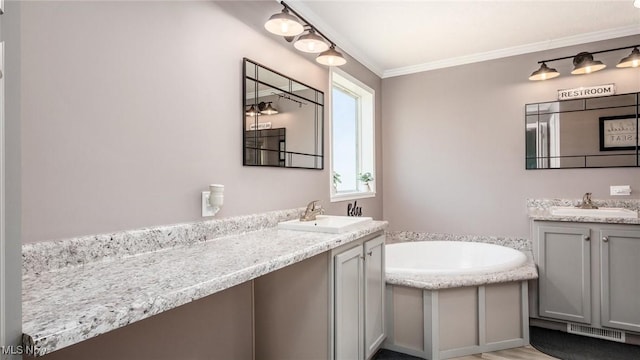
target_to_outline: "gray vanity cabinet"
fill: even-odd
[[[371,358],[385,338],[384,307],[385,274],[384,267],[384,234],[371,238],[366,238],[355,247],[351,244],[344,248],[339,248],[334,251],[334,324],[333,328],[334,350],[333,358],[337,360],[349,359],[360,360]]]
[[[534,254],[539,271],[538,288],[538,316],[542,319],[546,318],[584,324],[597,328],[607,328],[640,333],[640,225],[567,222],[533,221]]]
[[[385,294],[385,274],[384,237],[380,236],[364,243],[364,275],[365,279],[364,284],[364,291],[365,331],[364,335],[365,345],[365,357],[368,359],[372,357],[385,339],[385,325],[384,320],[385,308],[384,304]]]
[[[363,291],[363,250],[362,246],[358,246],[335,256],[335,349],[336,359],[363,359],[363,349],[361,345],[363,342],[363,331],[362,327],[363,323],[360,321],[363,317],[362,295]]]
[[[640,230],[600,230],[601,265],[601,322],[603,326],[630,331],[640,332]]]
[[[589,324],[591,323],[591,264],[590,229],[582,227],[564,227],[539,224],[535,227],[538,248],[539,294],[539,316]]]

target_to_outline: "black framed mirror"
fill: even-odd
[[[316,169],[320,170],[324,168],[324,144],[323,140],[324,122],[324,93],[318,90],[248,59],[243,58],[243,166],[259,166],[293,168]]]
[[[638,152],[638,107],[640,93],[629,93],[610,96],[527,104],[525,105],[526,169],[598,168],[615,167],[640,167]]]

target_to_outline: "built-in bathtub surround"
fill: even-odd
[[[574,206],[578,206],[582,203],[582,199],[527,199],[527,203],[528,215],[531,220],[545,220],[550,221],[573,222],[607,223],[630,224],[640,224],[640,218],[602,218],[582,216],[564,216],[552,215],[549,210],[553,206],[564,206],[569,207]],[[640,200],[636,199],[627,199],[623,200],[611,199],[593,199],[592,204],[601,208],[607,207],[618,208],[623,208],[635,211],[640,211]]]
[[[531,250],[531,241],[525,238],[494,236],[470,235],[447,234],[435,233],[428,233],[404,231],[388,231],[386,235],[387,240],[386,243],[389,244],[401,242],[416,241],[452,241],[475,242],[495,244],[512,248],[519,250]]]
[[[523,265],[520,261],[513,261],[510,266],[499,266],[504,270],[491,269],[481,261],[460,274],[442,274],[440,268],[421,270],[420,260],[432,255],[437,259],[446,257],[450,254],[462,251],[468,245],[467,251],[479,253],[477,247],[485,247],[487,257],[491,257],[490,252],[496,251],[495,256],[502,257],[504,251],[518,253],[513,250],[485,244],[461,244],[460,242],[414,242],[401,244],[413,247],[413,251],[402,251],[399,255],[405,255],[407,263],[415,263],[416,271],[411,271],[411,265],[399,267],[399,272],[388,266],[386,271],[387,331],[388,337],[383,346],[388,349],[435,360],[443,359],[522,346],[528,343],[528,281],[538,277],[531,250],[520,250],[527,257]],[[421,251],[431,252],[436,254],[414,255]],[[431,261],[431,266],[438,266],[439,261]],[[427,246],[431,243],[445,246]],[[522,256],[513,254],[515,259]],[[393,266],[393,257],[389,261]]]
[[[387,222],[373,221],[354,226],[351,231],[339,234],[315,233],[276,229],[277,222],[299,216],[302,209],[290,210],[197,223],[147,229],[101,236],[85,237],[86,244],[80,238],[48,244],[25,245],[29,261],[45,261],[49,265],[40,267],[30,262],[23,278],[23,321],[24,343],[50,352],[68,346],[229,288],[335,248],[349,242],[386,229]],[[56,254],[66,259],[52,259]],[[134,244],[139,239],[143,244]]]
[[[487,284],[500,283],[537,279],[538,275],[531,250],[520,250],[526,255],[527,259],[524,264],[515,268],[496,272],[482,272],[471,274],[459,274],[455,275],[443,274],[425,274],[415,273],[415,274],[403,272],[399,273],[389,272],[386,273],[386,280],[387,284],[405,286],[427,290],[432,290],[481,285]]]
[[[238,234],[276,226],[279,222],[298,218],[304,212],[304,208],[299,208],[212,220],[147,228],[103,234],[77,237],[63,240],[24,244],[22,248],[23,276],[37,274],[76,265],[83,265],[97,261],[121,258],[175,247],[183,245],[188,245],[227,235]]]
[[[397,272],[447,275],[470,274],[496,272],[516,268],[524,264],[527,256],[521,251],[499,245],[473,242],[437,241],[422,241],[420,242],[408,242],[392,244],[388,244],[385,249],[386,255],[386,271],[393,273]]]

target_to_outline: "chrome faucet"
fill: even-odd
[[[598,209],[598,207],[594,205],[593,204],[591,198],[592,193],[588,193],[590,192],[586,193],[583,196],[582,204],[576,207],[583,209]]]
[[[324,213],[324,209],[321,207],[320,202],[319,200],[316,200],[312,201],[308,204],[304,213],[300,218],[300,221],[312,221],[316,220],[316,216]]]

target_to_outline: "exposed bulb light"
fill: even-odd
[[[252,116],[251,117],[259,115],[260,113],[261,112],[257,111],[254,105],[250,105],[252,106],[247,111],[245,114],[248,116]]]
[[[635,0],[634,2],[634,6],[637,8],[640,8],[640,0]]]
[[[622,59],[616,66],[617,68],[633,67],[635,68],[640,66],[640,50],[636,46],[632,51],[630,55]],[[636,3],[639,8],[640,6],[640,0],[636,0]]]
[[[318,63],[329,66],[340,66],[346,64],[346,60],[341,53],[335,50],[335,45],[332,44],[329,49],[319,54],[316,60]]]
[[[294,47],[302,52],[311,53],[320,53],[316,58],[317,63],[329,66],[338,66],[346,64],[346,60],[342,54],[335,50],[335,44],[298,13],[283,1],[280,1],[284,8],[281,13],[275,14],[271,16],[264,26],[270,32],[277,35],[283,36],[286,41],[291,42],[306,29],[308,29],[308,33],[299,37],[294,43]]]
[[[570,73],[575,75],[580,74],[589,74],[606,68],[606,65],[600,61],[594,60],[592,54],[587,52],[581,52],[573,58],[574,70]]]
[[[304,31],[304,27],[296,17],[290,14],[288,9],[285,5],[281,13],[273,14],[265,24],[265,29],[274,34],[282,36],[295,36],[300,34]]]
[[[538,61],[538,64],[542,64],[539,69],[534,72],[529,76],[529,80],[544,80],[554,78],[560,75],[558,71],[552,68],[548,68],[546,65],[547,62],[553,62],[561,60],[572,59],[574,67],[570,74],[589,74],[607,68],[604,63],[593,58],[593,54],[598,54],[629,49],[633,49],[629,55],[620,60],[616,67],[619,68],[626,68],[631,67],[636,68],[640,68],[640,44],[592,52],[581,52],[574,56],[570,56]],[[635,1],[640,3],[640,0]]]
[[[301,35],[298,39],[294,44],[295,48],[303,52],[312,53],[319,53],[325,51],[329,49],[329,45],[325,42],[323,38],[316,34],[314,29],[312,27],[307,34]]]
[[[539,69],[533,72],[529,78],[529,80],[535,81],[552,79],[553,78],[557,77],[560,75],[558,71],[556,69],[547,67],[546,63],[543,62]]]
[[[273,115],[278,114],[278,112],[273,106],[272,108],[271,102],[267,103],[261,102],[258,106],[259,109],[261,114],[266,115]]]

